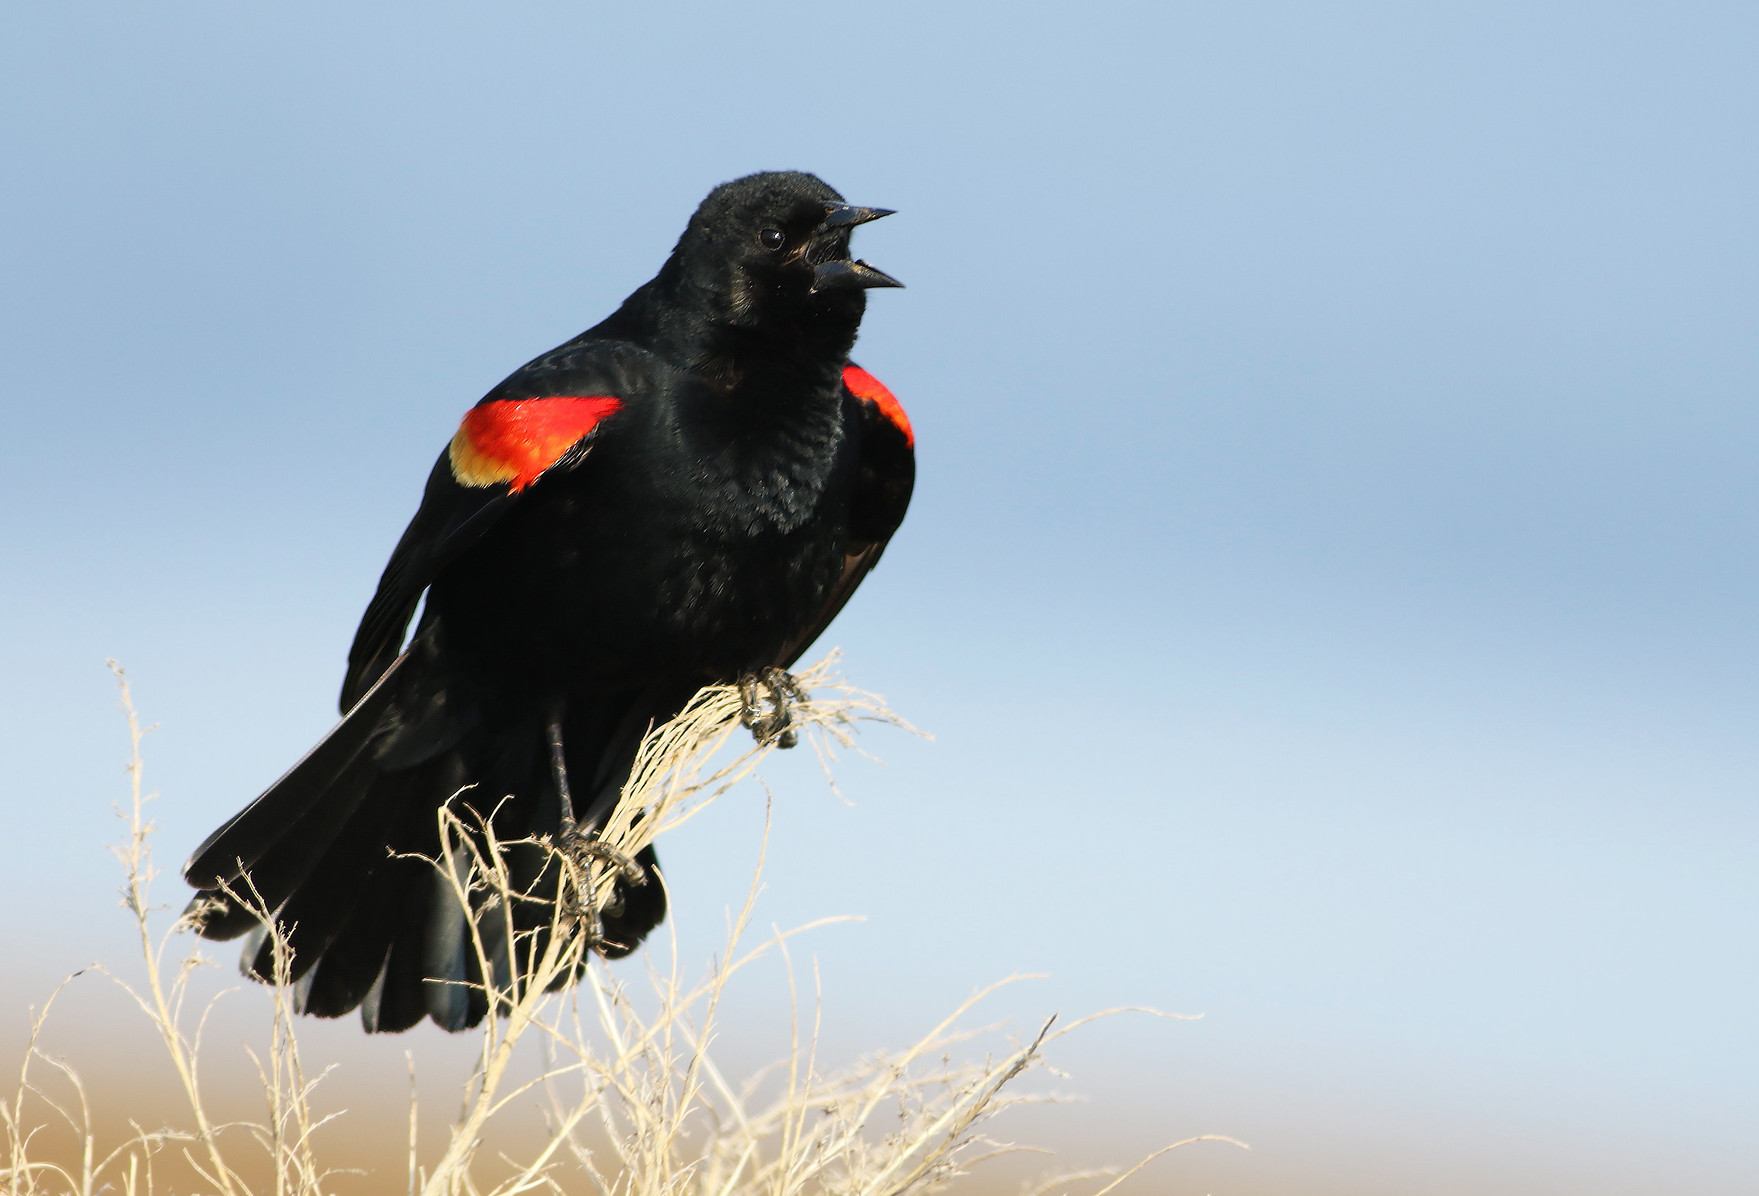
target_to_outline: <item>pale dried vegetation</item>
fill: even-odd
[[[371,1187],[430,1196],[510,1196],[534,1190],[625,1196],[887,1196],[960,1187],[975,1165],[1014,1150],[989,1134],[995,1116],[1014,1104],[1052,1099],[1013,1082],[1043,1065],[1043,1050],[1079,1023],[1007,1041],[1000,1027],[967,1028],[966,1021],[990,990],[976,994],[913,1045],[833,1071],[820,1068],[817,1018],[793,1002],[793,1050],[779,1063],[736,1085],[710,1057],[726,985],[756,959],[786,953],[793,930],[745,947],[757,884],[734,919],[727,949],[698,981],[648,965],[652,993],[637,993],[593,956],[569,914],[557,912],[549,934],[512,934],[511,911],[517,902],[499,844],[462,795],[439,815],[445,849],[435,864],[463,899],[502,918],[530,979],[490,985],[477,1060],[439,1157],[420,1157],[416,1099],[410,1097],[407,1175]],[[0,1106],[6,1137],[3,1175],[17,1196],[132,1196],[191,1189],[231,1196],[313,1196],[334,1191],[340,1175],[325,1162],[325,1091],[301,1058],[292,989],[278,985],[264,1042],[252,1056],[267,1112],[254,1122],[216,1104],[197,1068],[209,1005],[193,996],[192,980],[209,965],[181,920],[158,932],[140,756],[142,729],[120,669],[116,670],[132,742],[125,842],[115,850],[126,874],[122,901],[137,925],[144,966],[134,981],[113,974],[161,1041],[181,1088],[181,1111],[154,1105],[121,1134],[106,1134],[93,1119],[87,1084],[103,1085],[105,1076],[84,1077],[40,1045],[53,999],[35,1016],[14,1094]],[[705,688],[678,718],[650,733],[604,841],[629,856],[753,773],[774,745],[754,745],[724,763],[742,729],[736,688]],[[863,721],[903,725],[879,700],[844,683],[829,657],[799,676],[811,700],[796,713],[826,769]],[[498,1121],[543,1117],[537,1147],[515,1158],[484,1151],[485,1138]],[[613,879],[597,861],[556,854],[575,899],[606,900]],[[1028,1190],[1103,1195],[1181,1141],[1123,1172],[1061,1176]],[[998,1037],[1007,1044],[977,1061],[957,1062],[957,1053]],[[73,1143],[72,1151],[43,1149],[52,1132]],[[479,937],[481,975],[497,972]],[[551,983],[573,973],[581,982],[554,993]]]

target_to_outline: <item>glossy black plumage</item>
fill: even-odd
[[[852,207],[813,175],[772,172],[722,185],[704,201],[661,271],[600,325],[522,367],[482,399],[430,476],[419,510],[395,549],[356,635],[342,692],[343,721],[283,778],[202,844],[184,870],[209,905],[202,933],[220,939],[252,931],[253,920],[215,890],[247,873],[288,934],[304,1009],[328,1017],[359,1007],[369,1030],[400,1030],[427,1016],[453,1030],[477,1023],[485,1011],[465,917],[428,864],[402,855],[435,853],[435,809],[467,784],[499,801],[494,825],[503,839],[557,831],[560,809],[545,738],[553,722],[563,736],[574,818],[590,833],[614,804],[643,730],[673,715],[698,687],[793,662],[842,607],[902,519],[914,477],[913,442],[900,411],[851,390],[844,376],[872,381],[848,362],[869,287],[898,284],[847,254],[850,229],[885,212]],[[605,919],[606,955],[626,954],[665,916],[662,885],[624,886]],[[514,467],[537,451],[521,414],[569,430],[533,481]],[[246,970],[265,977],[270,969],[260,932],[246,948]],[[419,604],[423,614],[407,644],[404,636]],[[651,849],[636,861],[652,876]]]

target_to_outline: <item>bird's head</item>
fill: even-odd
[[[696,209],[667,266],[697,306],[723,326],[779,335],[816,337],[815,330],[850,343],[865,307],[865,290],[903,284],[850,255],[850,233],[859,225],[890,214],[887,209],[852,206],[818,177],[802,172],[765,172],[738,179],[715,188]]]

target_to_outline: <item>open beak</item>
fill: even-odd
[[[856,260],[838,259],[821,264],[816,267],[812,293],[818,293],[834,290],[880,288],[901,288],[904,284],[862,261]]]
[[[831,203],[826,205],[827,213],[820,227],[831,228],[847,226],[852,227],[894,214],[894,210],[868,207],[861,207],[840,203]]]
[[[825,262],[816,266],[812,293],[819,293],[834,290],[881,288],[901,288],[904,284],[862,261],[843,258]],[[821,225],[825,229],[850,228],[893,214],[893,210],[833,203],[826,205],[827,213]]]

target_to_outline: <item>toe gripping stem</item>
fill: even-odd
[[[807,705],[810,699],[793,674],[776,666],[769,666],[757,672],[744,674],[738,685],[741,700],[741,720],[761,745],[773,742],[781,749],[793,748],[798,742],[798,730],[794,725],[794,707]]]

